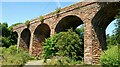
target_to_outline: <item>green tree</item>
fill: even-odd
[[[8,24],[6,23],[2,23],[0,26],[0,30],[2,33],[3,38],[4,37],[8,37],[10,33],[10,30],[8,30]]]
[[[116,39],[119,44],[120,44],[120,9],[116,17],[117,21],[115,25],[116,26],[115,31],[115,35],[118,37]]]
[[[116,40],[117,36],[114,34],[110,36],[108,33],[106,37],[107,41],[106,39],[107,45],[107,47],[110,48],[113,46],[117,45],[118,43]]]
[[[22,23],[17,23],[9,27],[8,28],[8,24],[6,23],[1,23],[0,25],[0,29],[1,35],[0,36],[0,40],[2,43],[1,42],[0,46],[7,47],[7,49],[10,45],[14,45],[17,44],[17,35],[13,32],[12,28],[17,25]]]
[[[84,38],[84,27],[83,24],[80,28],[76,28],[75,31],[80,37]]]
[[[68,30],[68,32],[61,32],[57,34],[54,35],[54,36],[47,39],[45,41],[43,44],[43,49],[44,47],[43,51],[44,50],[43,52],[43,56],[46,58],[50,58],[52,56],[67,56],[72,59],[78,60],[79,58],[79,60],[82,59],[83,55],[83,50],[84,44],[83,46],[83,41],[84,40],[80,39],[80,36],[71,30]]]

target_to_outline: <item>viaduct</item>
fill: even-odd
[[[30,54],[36,55],[40,55],[42,51],[42,47],[41,42],[42,42],[47,38],[55,34],[70,28],[72,27],[74,29],[79,26],[79,25],[84,24],[84,62],[88,64],[98,64],[99,62],[99,58],[101,54],[102,50],[106,49],[106,31],[105,33],[106,27],[116,18],[114,18],[118,12],[118,9],[120,9],[120,2],[81,2],[77,3],[67,7],[61,9],[59,13],[57,13],[53,12],[49,14],[43,16],[44,21],[42,23],[39,18],[37,18],[30,20],[30,24],[29,27],[24,24],[17,25],[17,26],[13,28],[14,32],[16,32],[18,36],[17,45],[17,47],[21,47],[26,50],[29,51]]]

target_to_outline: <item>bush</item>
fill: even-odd
[[[10,46],[9,48],[5,48],[5,46],[2,50],[2,58],[3,56],[2,60],[3,64],[1,65],[24,65],[27,61],[31,59],[31,57],[28,52],[24,51],[24,50],[19,48],[18,50],[15,44],[14,46]]]
[[[39,19],[42,24],[44,21],[44,17],[42,16],[40,16]]]
[[[118,47],[116,46],[114,46],[109,49],[104,52],[106,53],[102,53],[101,57],[100,58],[100,63],[104,65],[118,65],[119,64],[120,66],[120,60],[118,60],[118,53],[119,55],[118,51]]]
[[[29,27],[30,23],[30,21],[28,19],[25,23],[25,25]]]
[[[84,48],[83,44],[83,40],[81,39],[80,39],[79,35],[78,35],[74,32],[72,30],[68,30],[68,32],[62,32],[54,35],[53,37],[46,39],[44,43],[43,44],[43,51],[44,49],[43,53],[43,57],[45,58],[49,58],[53,56],[67,56],[72,59],[78,60],[82,59],[83,55],[83,46]]]
[[[55,13],[59,13],[61,10],[61,8],[57,8],[56,10],[55,8]]]

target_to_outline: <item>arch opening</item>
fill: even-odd
[[[20,44],[21,42],[20,47],[21,47],[25,50],[27,50],[28,52],[30,44],[30,40],[31,34],[29,29],[27,28],[23,30],[21,34],[21,40]]]
[[[57,25],[55,29],[55,32],[58,33],[63,31],[67,31],[67,30],[72,28],[74,31],[79,25],[83,24],[83,22],[79,17],[72,15],[68,15],[70,16],[67,16],[61,19]]]
[[[41,54],[42,50],[42,42],[44,42],[46,38],[50,37],[50,29],[48,25],[44,23],[43,23],[39,25],[38,25],[34,32],[33,39],[32,53],[34,56],[37,56]]]
[[[78,17],[74,15],[71,15],[67,16],[61,19],[56,26],[55,31],[57,33],[69,31],[67,30],[72,28],[75,33],[79,35],[79,37],[81,40],[82,44],[80,44],[81,46],[80,45],[81,51],[82,53],[83,51],[83,53],[79,54],[80,52],[78,54],[79,57],[80,55],[83,59],[84,55],[84,26],[83,21]],[[77,58],[76,60],[83,60],[81,58]]]
[[[39,43],[44,42],[46,40],[44,39],[50,37],[50,29],[48,25],[43,23],[44,24],[40,24],[35,30],[34,34],[37,39],[38,39]]]

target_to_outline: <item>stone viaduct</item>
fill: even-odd
[[[78,26],[82,24],[84,24],[84,59],[85,63],[90,64],[98,64],[100,55],[101,55],[102,50],[106,49],[106,31],[105,33],[106,27],[116,18],[114,18],[118,12],[118,10],[120,7],[120,2],[85,2],[81,2],[77,3],[67,7],[61,9],[59,13],[55,13],[53,12],[49,14],[43,16],[44,20],[44,23],[40,22],[39,18],[36,18],[32,20],[30,20],[30,26],[28,27],[24,24],[17,25],[17,26],[13,28],[14,32],[16,32],[18,35],[17,47],[21,47],[28,51],[29,51],[30,54],[37,55],[41,54],[42,50],[42,47],[41,42],[42,42],[47,38],[55,34],[70,28],[72,27],[74,29]]]

